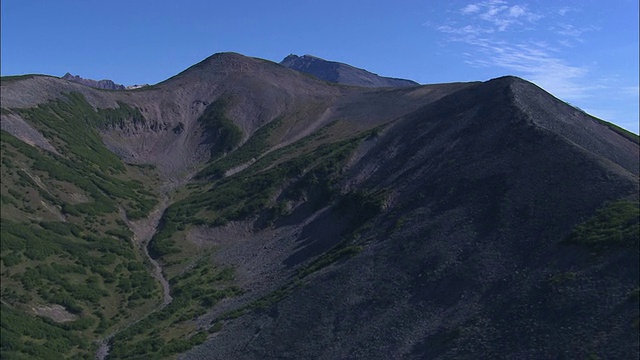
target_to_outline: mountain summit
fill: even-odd
[[[414,81],[380,76],[363,69],[357,68],[350,65],[338,62],[329,61],[310,55],[299,56],[292,54],[283,59],[280,64],[287,67],[316,77],[319,79],[340,84],[367,87],[401,87],[416,86],[420,85]]]
[[[524,79],[508,76],[481,82],[379,87],[339,86],[276,63],[232,53],[216,54],[159,84],[131,91],[104,91],[54,77],[31,75],[2,78],[0,83],[2,143],[0,234],[2,357],[37,359],[58,358],[303,359],[437,359],[638,358],[638,284],[640,280],[639,137],[571,106]],[[288,57],[291,63],[325,66],[331,62],[306,57]],[[354,68],[338,64],[333,81]]]

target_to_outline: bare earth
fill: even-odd
[[[68,312],[62,305],[54,304],[50,305],[34,307],[33,310],[36,315],[46,317],[51,319],[54,321],[59,323],[73,321],[77,319],[77,316]]]

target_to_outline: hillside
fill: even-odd
[[[225,52],[210,57],[160,84],[129,91],[105,91],[46,76],[2,77],[2,182],[1,193],[2,357],[59,358],[63,356],[110,358],[256,359],[269,358],[541,358],[563,354],[568,358],[633,358],[638,356],[638,195],[638,137],[572,107],[525,80],[508,76],[484,82],[374,88],[335,85],[268,61]]]

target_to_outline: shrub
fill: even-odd
[[[209,134],[209,140],[212,144],[211,151],[211,158],[217,158],[223,154],[232,150],[241,142],[243,133],[226,115],[225,111],[228,101],[227,99],[219,99],[207,106],[205,110],[198,120],[205,128]]]
[[[614,247],[627,247],[637,249],[639,245],[640,221],[640,207],[638,202],[623,201],[619,201],[608,204],[596,211],[596,214],[592,218],[577,226],[567,238],[565,242],[570,243],[583,245],[598,251],[605,250]]]

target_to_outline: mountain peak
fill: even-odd
[[[281,61],[280,64],[291,69],[299,71],[316,77],[319,79],[340,84],[365,87],[406,87],[419,85],[418,83],[410,80],[393,78],[380,76],[363,69],[357,68],[347,64],[333,61],[329,61],[316,56],[307,54],[302,56],[298,56],[294,54],[290,54]]]

